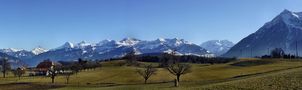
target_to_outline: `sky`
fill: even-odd
[[[0,48],[14,48],[31,50],[33,48],[40,46],[49,49],[58,47],[68,41],[70,42],[77,43],[83,41],[95,43],[105,39],[118,40],[128,37],[137,38],[143,40],[154,40],[158,38],[181,38],[196,44],[200,44],[208,40],[229,40],[235,43],[239,42],[243,38],[256,31],[267,22],[271,20],[285,9],[295,12],[302,12],[302,0],[0,0]]]

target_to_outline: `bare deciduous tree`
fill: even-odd
[[[73,73],[73,71],[67,71],[63,73],[64,76],[66,80],[66,84],[70,84],[69,83],[70,78]]]
[[[80,73],[81,67],[82,66],[78,63],[74,63],[71,65],[71,69],[76,75],[79,71]]]
[[[131,52],[127,53],[128,54],[123,57],[126,59],[126,64],[130,66],[133,65],[137,65],[138,61],[137,63],[137,58],[135,54],[135,51],[129,51]]]
[[[17,69],[13,71],[14,75],[16,76],[20,79],[23,74],[25,74],[25,70],[20,68],[17,68]]]
[[[190,73],[191,72],[190,68],[191,70],[191,66],[188,64],[181,64],[177,63],[179,64],[173,64],[168,66],[167,69],[170,73],[176,76],[176,79],[178,83],[180,80],[180,76],[181,76],[185,74]],[[178,86],[177,84],[176,86]]]
[[[146,84],[148,79],[153,75],[157,73],[154,72],[158,71],[153,67],[152,66],[151,64],[146,66],[145,67],[143,70],[137,70],[137,73],[144,78],[144,83]]]
[[[52,80],[52,83],[54,83],[55,77],[56,77],[58,73],[58,69],[60,69],[54,65],[52,65],[52,67],[48,69],[48,74]]]
[[[2,63],[1,67],[2,65],[1,69],[2,67],[3,78],[6,78],[7,71],[9,71],[11,69],[10,64],[8,61],[8,58],[4,57],[6,58],[3,58],[1,59]]]
[[[175,48],[169,47],[172,48],[172,52],[170,53],[165,53],[161,55],[160,62],[160,66],[163,67],[167,67],[172,64],[176,64],[180,62],[179,57],[177,55],[177,49]]]

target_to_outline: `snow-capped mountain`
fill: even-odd
[[[25,50],[21,49],[7,48],[9,49],[0,49],[0,52],[4,53],[11,56],[21,59],[27,59],[32,57],[36,55],[38,55],[42,53],[49,51],[45,49],[40,47],[36,47],[38,48],[35,48],[30,51]]]
[[[178,38],[170,39],[162,39],[162,38],[155,40],[149,41],[136,39],[134,38],[125,38],[120,41],[110,40],[104,40],[100,42],[95,44],[91,44],[86,42],[82,42],[75,44],[68,42],[57,48],[56,48],[35,56],[29,59],[27,59],[28,63],[29,64],[34,65],[46,59],[57,60],[55,61],[72,60],[77,60],[78,58],[91,59],[108,59],[113,58],[122,57],[131,51],[135,51],[136,54],[145,54],[164,53],[168,53],[172,51],[172,50],[176,50],[178,54],[185,55],[195,55],[202,56],[206,54],[209,54],[206,49],[203,48],[197,45],[184,40],[185,39],[176,39]]]
[[[49,51],[48,50],[41,47],[38,47],[33,49],[32,50],[31,52],[35,55],[38,55],[42,53]]]
[[[234,43],[230,41],[226,40],[209,40],[211,41],[207,41],[201,44],[200,46],[206,49],[217,56],[219,56],[227,52],[230,48],[234,46]]]
[[[74,48],[74,44],[70,42],[66,42],[66,43],[59,47],[51,50],[49,51],[53,51],[63,49],[70,49]]]
[[[23,51],[23,49],[18,49],[12,48],[8,48],[6,49],[1,49],[1,52],[6,52],[4,53],[9,52],[16,52]]]
[[[185,39],[176,39],[178,38],[170,39],[163,39],[162,38],[152,41],[142,41],[138,43],[135,45],[133,46],[136,48],[142,53],[168,53],[174,50],[180,54],[185,55],[202,55],[207,54],[207,50],[206,50],[195,44],[189,43],[190,42],[183,40]]]
[[[0,52],[4,53],[11,56],[19,58],[30,58],[34,56],[36,54],[34,54],[30,51],[28,51],[21,49],[7,48],[9,49],[0,49]]]
[[[282,12],[276,17],[271,21],[267,23],[263,26],[256,32],[250,35],[243,39],[226,53],[224,56],[231,57],[235,56],[238,57],[248,57],[261,56],[267,54],[269,54],[271,49],[278,48],[282,48],[287,54],[291,54],[295,55],[296,50],[300,51],[299,56],[301,56],[302,55],[301,51],[302,51],[302,12],[294,12],[287,10],[285,10]],[[297,44],[298,48],[295,48]]]
[[[5,53],[0,52],[0,58],[8,58],[10,60],[20,60],[18,58],[11,56]]]
[[[12,69],[16,69],[16,68],[21,66],[24,67],[25,66],[26,68],[26,64],[21,61],[23,60],[18,59],[20,58],[14,57],[5,53],[0,52],[0,65],[2,65],[2,58],[7,58],[8,60],[8,64],[9,62]],[[15,51],[16,52],[21,50],[13,49],[11,47],[10,51],[11,50]]]
[[[119,44],[125,46],[131,46],[135,45],[141,41],[141,40],[133,38],[128,38],[130,37],[126,38],[120,41]]]

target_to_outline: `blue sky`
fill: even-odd
[[[221,39],[226,39],[235,42],[237,42],[248,35],[254,32],[264,24],[269,21],[285,9],[286,9],[296,12],[302,11],[302,0],[0,0],[0,48],[7,48],[11,47],[16,48],[31,49],[35,47],[40,46],[47,48],[54,48],[59,46],[67,41],[74,42],[86,41],[89,42],[98,42],[104,39],[108,39],[119,40],[126,37],[132,37],[144,40],[152,40],[160,37],[165,38],[182,38],[191,42],[198,44],[208,40]]]

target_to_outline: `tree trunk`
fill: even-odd
[[[7,72],[3,71],[3,78],[6,78],[6,73]]]
[[[177,75],[177,81],[180,82],[180,75]]]
[[[147,84],[147,79],[145,79],[144,83]]]
[[[66,81],[66,84],[69,84],[69,77]]]
[[[177,78],[176,80],[175,78],[174,83],[175,87],[178,87],[179,85]]]
[[[52,83],[54,83],[54,77],[52,77]]]

